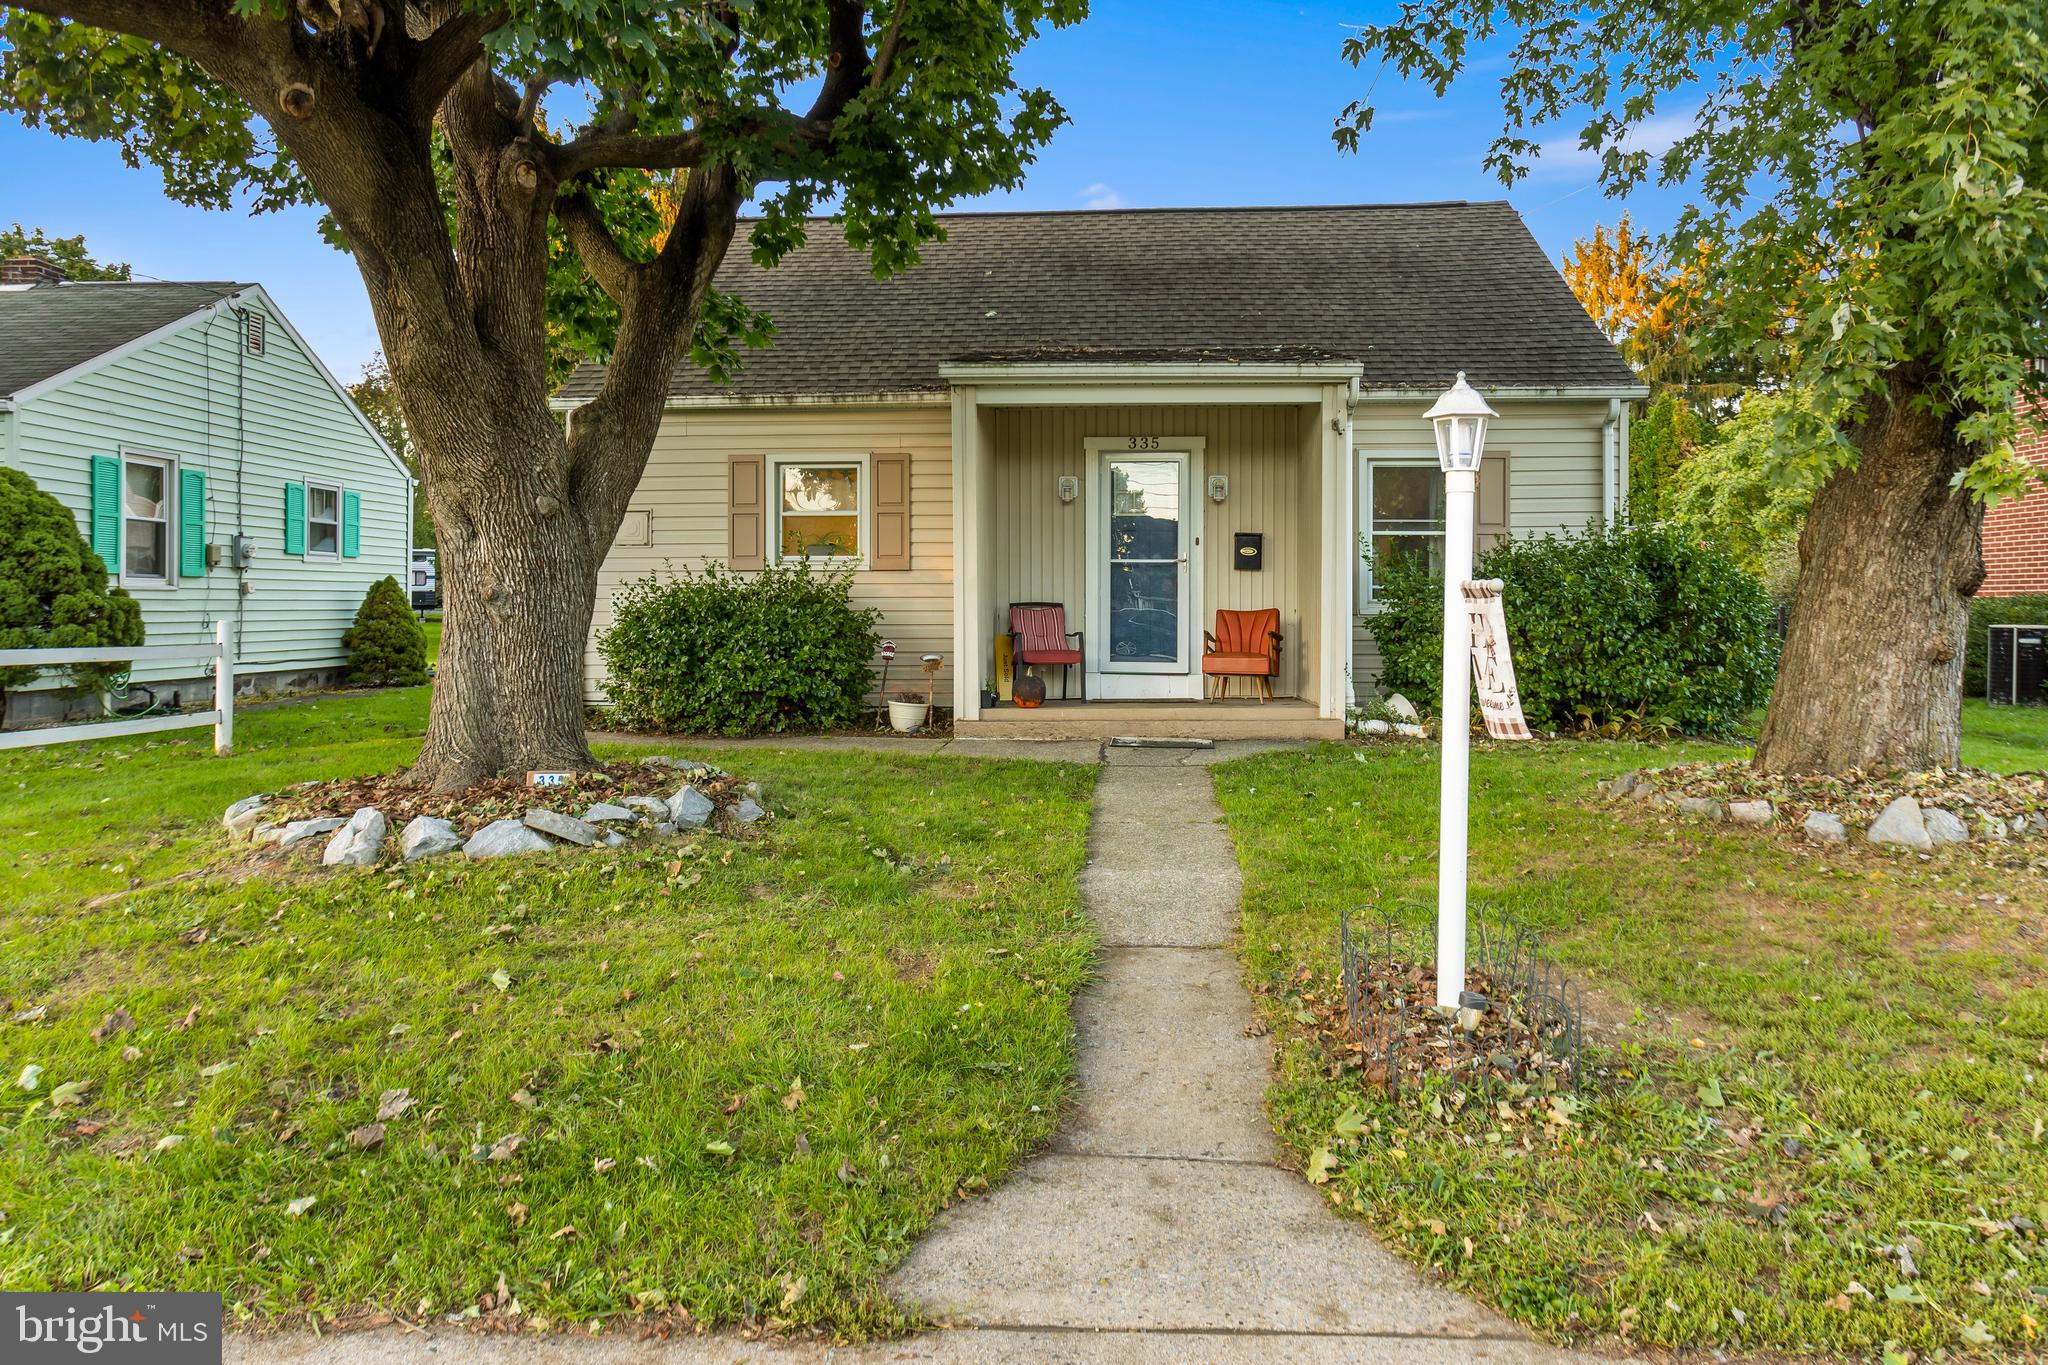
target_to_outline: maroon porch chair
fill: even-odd
[[[1227,695],[1231,677],[1243,677],[1256,680],[1262,704],[1273,696],[1272,679],[1278,675],[1281,644],[1278,610],[1270,608],[1252,611],[1218,610],[1214,632],[1206,632],[1202,671],[1206,677],[1216,677],[1218,696]]]
[[[1058,603],[1028,602],[1010,604],[1009,615],[1014,680],[1028,664],[1057,665],[1062,667],[1061,700],[1067,699],[1068,670],[1083,663],[1083,633],[1065,631],[1063,605]],[[1086,701],[1084,668],[1080,686],[1080,700]]]

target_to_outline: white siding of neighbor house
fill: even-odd
[[[1506,455],[1509,484],[1509,528],[1515,537],[1569,534],[1599,523],[1602,515],[1603,427],[1609,411],[1604,401],[1496,401],[1499,417],[1488,425],[1487,455]],[[1353,422],[1355,455],[1351,495],[1359,496],[1358,468],[1369,458],[1412,455],[1435,461],[1432,433],[1419,415],[1426,405],[1418,402],[1363,402],[1357,407]],[[1361,699],[1373,695],[1381,661],[1370,630],[1370,616],[1362,612],[1354,621],[1352,659],[1354,685]],[[1369,525],[1366,508],[1360,506],[1357,521],[1362,536]]]
[[[327,669],[346,661],[340,640],[372,582],[389,575],[406,584],[410,557],[410,486],[405,475],[260,296],[244,295],[243,306],[265,314],[263,355],[242,354],[242,331],[232,314],[201,313],[176,332],[22,402],[9,421],[0,455],[71,509],[90,540],[90,459],[130,451],[166,457],[206,473],[206,540],[222,550],[221,564],[167,588],[135,588],[150,645],[210,642],[216,618],[233,624],[241,673]],[[314,561],[284,554],[284,485],[311,477],[361,494],[360,556]],[[243,574],[229,567],[225,548],[238,530],[257,545],[253,567]],[[137,680],[195,677],[192,666],[167,664],[136,668]],[[243,423],[237,421],[238,360],[242,366]],[[172,567],[177,567],[175,508],[172,520]]]
[[[586,653],[586,692],[593,701],[603,699],[605,676],[595,639],[612,622],[614,597],[630,579],[727,561],[727,486],[731,456],[757,454],[771,459],[905,453],[910,455],[911,567],[905,571],[854,570],[853,602],[882,611],[879,633],[896,644],[898,653],[890,675],[890,691],[924,687],[917,660],[924,653],[939,653],[947,661],[936,687],[942,705],[951,694],[953,662],[953,562],[950,410],[944,403],[859,407],[755,407],[677,409],[665,414],[621,535],[601,567],[591,640]],[[631,542],[645,513],[646,544]]]

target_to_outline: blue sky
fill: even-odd
[[[1044,37],[1021,60],[1022,78],[1053,90],[1073,119],[1043,152],[1022,189],[968,206],[1030,209],[1511,199],[1554,260],[1596,223],[1614,221],[1622,207],[1594,186],[1595,166],[1576,147],[1575,131],[1558,129],[1533,174],[1508,191],[1480,165],[1498,125],[1498,57],[1481,52],[1477,67],[1444,101],[1387,77],[1378,84],[1379,121],[1355,155],[1338,153],[1329,137],[1333,117],[1370,79],[1339,58],[1347,26],[1388,10],[1387,0],[1287,5],[1261,0],[1097,0],[1090,20]],[[139,274],[162,278],[255,280],[264,284],[338,376],[352,379],[378,346],[366,299],[351,260],[318,240],[313,210],[258,216],[187,209],[165,199],[156,172],[128,170],[109,146],[61,140],[0,115],[0,163],[9,169],[0,197],[0,218],[66,235],[83,231],[95,256],[129,262]],[[1638,225],[1662,229],[1677,214],[1678,196],[1655,191],[1636,195],[1627,205]]]

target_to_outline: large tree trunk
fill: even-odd
[[[1916,409],[1917,387],[1901,374],[1865,424],[1851,434],[1861,455],[1856,467],[1839,471],[1820,488],[1799,540],[1800,573],[1777,682],[1754,762],[1760,771],[1810,775],[1955,765],[1959,762],[1961,683],[1969,599],[1985,575],[1981,556],[1982,506],[1953,483],[1973,457],[1955,437],[1953,423]]]

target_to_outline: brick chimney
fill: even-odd
[[[62,284],[67,280],[63,270],[46,258],[30,253],[25,253],[0,262],[0,285]]]

